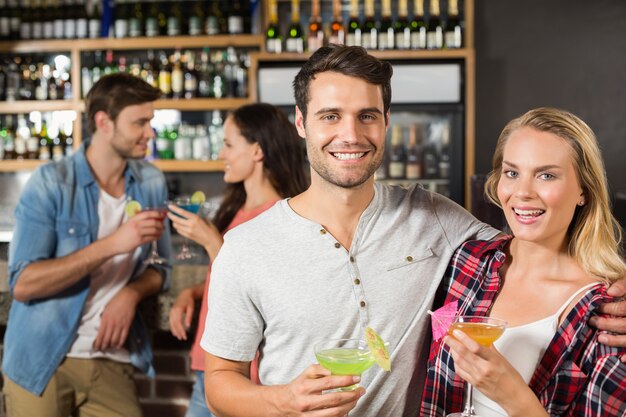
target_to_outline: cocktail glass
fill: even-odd
[[[502,320],[488,317],[468,316],[457,316],[448,331],[449,335],[453,337],[453,331],[458,329],[483,346],[488,347],[502,335],[506,327],[506,322]],[[473,388],[469,382],[466,382],[466,390],[465,403],[463,412],[452,413],[447,415],[447,417],[477,417],[474,411],[472,402]]]
[[[174,199],[174,204],[181,208],[194,214],[198,214],[201,204],[193,203],[191,202],[191,198],[187,196],[182,196]],[[188,238],[185,237],[179,253],[175,256],[177,260],[188,260],[193,258],[198,255],[190,249],[189,245]]]
[[[366,341],[358,339],[333,339],[317,343],[314,347],[314,351],[319,364],[330,371],[334,375],[360,375],[375,363],[374,357],[371,353]],[[358,388],[358,384],[348,386],[339,388],[330,391],[351,391]]]
[[[157,249],[157,240],[153,240],[151,243],[151,251],[148,257],[143,262],[143,264],[147,265],[160,264],[158,265],[167,263],[167,259],[160,256]],[[157,212],[161,221],[165,220],[167,213],[167,207],[165,203],[162,206],[148,207],[142,209],[142,212],[151,211]]]

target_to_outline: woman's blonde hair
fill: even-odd
[[[626,264],[620,253],[620,245],[622,232],[619,224],[612,214],[609,201],[606,175],[601,155],[595,135],[589,126],[578,117],[566,111],[553,108],[544,107],[531,110],[508,123],[500,134],[493,157],[492,168],[485,185],[485,193],[491,201],[501,207],[497,194],[497,190],[501,174],[505,145],[514,131],[523,127],[529,127],[542,132],[549,132],[565,140],[570,145],[573,165],[584,196],[584,205],[577,206],[568,233],[569,241],[568,248],[569,254],[575,258],[584,270],[597,277],[612,281],[622,278],[626,275]]]

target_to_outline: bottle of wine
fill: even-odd
[[[142,3],[136,1],[132,8],[132,13],[128,21],[128,37],[140,37],[144,35],[144,20],[142,7]]]
[[[54,23],[54,39],[64,39],[65,35],[64,23],[65,24],[64,16],[67,11],[65,4],[63,0],[55,0],[54,9],[54,16],[55,14]]]
[[[32,5],[29,0],[22,0],[24,14],[21,20],[21,24],[19,30],[19,40],[28,40],[32,39],[32,32],[33,18]]]
[[[424,18],[424,0],[414,0],[414,9],[413,18],[410,24],[411,36],[411,49],[425,49],[427,45],[426,42],[426,24]]]
[[[240,34],[244,33],[244,20],[242,6],[240,0],[230,0],[230,12],[228,18],[228,34]]]
[[[169,14],[167,20],[167,36],[178,36],[182,34],[182,12],[179,1],[174,0],[171,3]]]
[[[288,35],[286,39],[286,51],[289,52],[302,53],[304,49],[303,31],[300,22],[300,0],[291,0],[291,5],[292,9],[291,14],[291,24],[289,28]]]
[[[47,40],[54,39],[54,13],[51,0],[44,0],[43,5],[42,15],[43,23],[43,39]]]
[[[440,15],[440,5],[439,0],[430,0],[429,18],[427,30],[427,49],[439,49],[443,48],[443,29],[441,24]]]
[[[394,25],[395,39],[395,45],[396,49],[401,49],[403,50],[410,49],[411,37],[411,33],[408,20],[408,0],[398,0],[398,16],[396,21]]]
[[[32,6],[31,10],[33,14],[32,19],[31,28],[32,32],[31,35],[32,39],[43,39],[43,28],[44,24],[43,15],[43,0],[32,0]]]
[[[205,18],[201,0],[195,0],[188,20],[188,31],[189,35],[194,36],[202,35],[204,31],[204,26]]]
[[[403,179],[406,175],[406,156],[402,128],[400,125],[396,124],[392,126],[391,144],[389,164],[389,178],[394,179]]]
[[[116,0],[115,7],[115,16],[114,29],[116,38],[124,38],[128,37],[129,16],[128,9],[128,5],[125,0]]]
[[[378,41],[378,28],[377,23],[374,16],[374,0],[365,0],[365,15],[364,28],[362,34],[362,46],[367,49],[377,49]]]
[[[10,9],[7,0],[0,0],[0,10],[3,10],[0,14],[0,40],[3,41],[10,40]],[[3,143],[0,137],[0,154],[3,150]],[[0,84],[0,88],[4,88],[1,82]],[[2,96],[0,94],[0,100],[2,100]]]
[[[208,48],[204,48],[201,53],[200,57],[200,63],[198,73],[198,96],[206,98],[211,97],[213,88],[213,69],[212,64],[210,61],[210,53]]]
[[[178,48],[173,55],[173,67],[171,71],[171,97],[175,99],[182,98],[184,95],[184,74],[183,70],[181,66],[181,54]]]
[[[312,0],[312,11],[311,16],[308,27],[307,44],[307,50],[310,52],[314,52],[320,48],[324,45],[324,34],[322,26],[322,21],[320,15],[320,5],[319,0]]]
[[[333,20],[330,27],[331,31],[330,36],[328,40],[329,43],[338,44],[345,44],[345,33],[341,11],[341,0],[333,0]]]
[[[18,0],[8,0],[9,9],[8,11],[10,18],[10,36],[9,36],[11,40],[16,40],[20,39],[20,30],[22,19]]]
[[[90,2],[91,9],[88,13],[88,30],[89,38],[99,38],[101,35],[101,22],[102,14],[101,9],[100,2]]]
[[[462,48],[462,29],[459,15],[458,0],[449,0],[445,35],[445,44],[446,48],[453,49]]]
[[[167,55],[164,51],[160,51],[159,56],[160,63],[159,72],[159,89],[161,90],[163,98],[171,98],[172,89],[172,82],[171,75],[172,77],[172,72],[169,60]]]
[[[415,180],[422,177],[423,151],[422,145],[423,137],[423,126],[420,124],[414,123],[409,126],[409,138],[407,150],[406,178],[410,180]]]
[[[184,83],[184,97],[188,99],[197,97],[198,92],[198,74],[196,69],[195,60],[195,53],[189,50],[185,52],[184,58],[185,56]]]
[[[378,49],[381,50],[394,49],[395,38],[393,25],[391,13],[391,0],[382,0],[382,18],[380,24],[380,28],[378,36]]]
[[[269,0],[268,5],[269,18],[269,22],[268,26],[266,30],[266,51],[270,53],[282,53],[282,37],[281,37],[278,23],[277,6],[277,0]]]
[[[362,28],[359,19],[359,0],[351,0],[350,5],[350,18],[347,27],[346,45],[350,46],[362,46]]]
[[[159,5],[156,1],[152,1],[149,5],[146,15],[145,24],[145,37],[155,37],[160,35],[159,18]]]

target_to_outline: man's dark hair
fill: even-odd
[[[380,60],[371,55],[362,47],[331,44],[317,50],[302,67],[296,76],[293,83],[296,104],[306,120],[309,98],[309,85],[318,73],[330,71],[353,77],[360,78],[371,84],[382,86],[384,110],[385,118],[390,107],[391,99],[391,79],[393,71],[391,64]]]
[[[146,103],[156,101],[160,96],[162,92],[158,89],[153,87],[138,77],[124,73],[105,75],[95,83],[90,90],[85,99],[85,105],[88,131],[94,133],[96,129],[94,116],[99,111],[105,111],[114,122],[122,110],[128,106]]]

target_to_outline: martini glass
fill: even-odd
[[[319,364],[330,371],[334,375],[360,375],[375,363],[374,357],[371,353],[366,341],[357,339],[332,339],[317,343],[314,347],[314,351]],[[338,391],[352,391],[358,388],[358,384],[348,386],[334,389],[327,392]]]
[[[182,196],[174,199],[174,204],[181,208],[194,214],[198,214],[201,204],[196,203],[192,203],[191,198],[187,196]],[[198,255],[189,248],[188,238],[185,237],[179,253],[175,256],[177,260],[188,260],[193,258]]]
[[[153,240],[151,243],[151,251],[148,257],[143,261],[143,265],[166,264],[168,260],[160,256],[157,249],[157,240]],[[162,221],[166,218],[167,212],[167,207],[165,203],[163,205],[152,207],[147,207],[142,209],[142,212],[153,211],[159,215],[159,219]]]
[[[489,347],[503,334],[506,327],[506,322],[502,320],[488,317],[468,316],[457,316],[451,325],[448,331],[449,335],[453,337],[453,331],[458,329],[483,346]],[[466,390],[465,403],[463,412],[451,413],[445,417],[478,417],[474,411],[472,402],[473,386],[468,382],[466,382]]]

